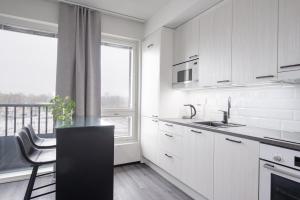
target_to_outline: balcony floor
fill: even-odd
[[[114,200],[179,200],[191,200],[191,198],[186,195],[181,191],[162,177],[157,173],[147,166],[143,164],[136,164],[132,165],[122,166],[115,168],[114,177]],[[28,181],[18,181],[20,182],[15,182],[3,184],[0,184],[0,199],[4,199],[17,200],[23,199],[26,188]],[[49,184],[52,180],[52,176],[37,179],[35,186],[37,186],[45,184]],[[41,200],[55,200],[55,194],[52,194],[36,199]],[[49,188],[40,191],[41,193],[53,190],[53,188]],[[32,195],[36,195],[39,193],[35,193]]]

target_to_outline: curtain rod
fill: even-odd
[[[139,18],[123,14],[116,12],[110,11],[108,10],[95,7],[86,5],[87,4],[83,4],[68,0],[57,0],[60,2],[66,3],[68,4],[80,6],[84,7],[101,12],[101,13],[109,15],[114,16],[120,17],[132,20],[144,23],[146,21],[143,19]]]

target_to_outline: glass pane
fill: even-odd
[[[300,183],[298,183],[292,180],[287,179],[283,177],[279,176],[275,174],[272,174],[271,177],[271,200],[295,200],[300,199]]]
[[[5,103],[9,104],[12,103],[44,103],[49,101],[55,93],[56,72],[57,52],[57,38],[48,37],[4,30],[0,30],[0,72],[1,70],[0,79],[0,103]]]
[[[118,137],[125,137],[132,136],[132,129],[131,131],[132,123],[132,117],[128,116],[124,116],[126,117],[104,117],[105,121],[114,125],[115,127],[115,136]]]
[[[102,104],[102,108],[131,108],[131,62],[132,48],[126,48],[114,46],[108,46],[103,44],[101,50],[101,91],[102,95],[101,100]]]

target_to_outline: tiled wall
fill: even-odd
[[[229,96],[231,97],[232,107],[232,116],[230,120],[232,122],[241,123],[246,125],[272,129],[298,132],[300,133],[300,85],[278,85],[276,86],[263,86],[249,87],[205,90],[193,91],[187,92],[187,98],[185,99],[186,103],[191,103],[196,105],[198,112],[197,117],[206,120],[222,120],[222,113],[217,111],[227,109],[227,100]]]

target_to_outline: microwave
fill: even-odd
[[[172,75],[172,82],[173,88],[185,88],[195,86],[198,82],[198,66],[199,68],[198,62],[199,64],[198,59],[194,59],[196,60],[189,61],[182,63],[174,65],[173,64]]]

